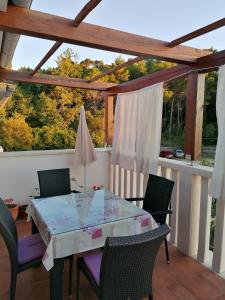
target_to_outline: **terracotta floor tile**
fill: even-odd
[[[225,295],[223,295],[219,297],[214,300],[225,300]]]
[[[179,299],[176,295],[172,293],[170,289],[168,288],[161,287],[159,290],[154,291],[154,300],[179,300]]]
[[[202,273],[203,278],[204,277],[208,280],[222,292],[225,293],[225,281],[224,279],[213,272],[209,270],[208,270]]]
[[[177,296],[178,299],[187,300],[195,300],[197,299],[193,294],[192,295],[190,291],[181,285],[179,284],[175,284],[177,285],[171,286],[170,285],[169,289],[173,294]]]
[[[190,274],[184,278],[183,277],[178,281],[187,289],[198,299],[207,300],[205,299],[210,300],[215,299],[223,294],[220,289],[219,289],[202,275],[203,274],[195,274],[193,271],[193,276],[190,276]]]
[[[153,277],[153,288],[154,300],[225,300],[225,280],[209,270],[191,258],[184,255],[178,251],[173,246],[169,245],[170,258],[171,262],[168,266],[166,262],[164,245],[163,244],[157,256]],[[42,267],[38,267],[26,271],[18,275],[17,289],[16,294],[16,300],[49,300],[49,273]],[[8,300],[8,296],[10,275],[10,264],[7,250],[1,238],[0,239],[0,300]],[[82,275],[81,280],[81,300],[97,300],[97,299],[88,281]],[[71,299],[76,300],[76,281],[75,264],[74,267],[74,273],[73,280],[74,282],[72,299],[67,296],[68,288],[68,265],[65,263],[64,280],[64,300]],[[21,221],[17,223],[19,236],[28,235],[31,231],[30,223]]]

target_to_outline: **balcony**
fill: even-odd
[[[211,199],[208,194],[208,187],[212,172],[212,168],[189,164],[184,162],[160,158],[158,173],[175,181],[175,187],[173,192],[171,206],[173,213],[169,222],[171,227],[170,240],[171,265],[166,265],[164,248],[161,249],[158,256],[154,278],[155,299],[225,299],[225,282],[222,278],[225,270],[224,266],[225,254],[223,250],[224,244],[223,236],[224,228],[224,209],[218,201],[217,205],[216,226],[213,252],[209,250],[209,245],[211,214]],[[83,185],[84,175],[83,167],[74,169],[74,150],[55,150],[51,151],[36,151],[0,153],[0,189],[2,198],[11,197],[21,204],[28,203],[30,199],[38,193],[37,189],[38,185],[37,170],[55,168],[69,167],[71,171],[71,176],[77,180],[72,182],[72,189],[79,189]],[[110,164],[110,151],[106,149],[97,149],[97,161],[87,167],[86,173],[87,187],[98,184],[123,197],[143,196],[143,187],[147,178],[141,174],[130,172]],[[49,285],[47,272],[35,269],[19,275],[18,288],[18,300],[28,297],[32,294],[32,299],[48,299]],[[6,299],[6,293],[8,289],[9,263],[5,258],[6,252],[5,248],[1,246],[1,253],[0,262],[2,266],[1,271],[5,274],[0,276],[1,293],[1,299]],[[83,278],[82,285],[82,291],[84,299],[96,299],[87,282]],[[30,224],[23,221],[17,221],[18,229],[20,235],[28,234],[30,230]],[[215,272],[220,273],[219,277]]]

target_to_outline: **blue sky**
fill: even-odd
[[[155,1],[145,0],[103,0],[87,17],[84,21],[94,24],[125,31],[163,40],[170,41],[176,38],[224,17],[225,7],[225,0],[159,0]],[[28,66],[34,68],[41,59],[50,48],[54,42],[35,38],[21,36],[20,40],[13,59],[13,69],[17,69],[22,66]],[[66,17],[73,19],[80,10],[89,0],[33,0],[32,9]],[[58,50],[46,63],[43,67],[54,66],[58,55],[68,47],[72,48],[78,55],[80,61],[87,58],[102,60],[106,63],[110,63],[121,54],[70,45],[64,43]],[[190,41],[184,44],[198,48],[208,48],[212,46],[219,50],[225,49],[225,27],[222,28]],[[130,56],[123,55],[126,59]]]

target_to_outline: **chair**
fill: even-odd
[[[70,194],[71,192],[75,193],[79,193],[79,192],[75,190],[71,191],[70,178],[70,172],[69,168],[61,168],[63,169],[58,169],[42,170],[37,172],[38,174],[39,183],[40,191],[40,197],[46,197],[57,196],[61,195]]]
[[[148,299],[153,299],[152,292],[152,276],[155,259],[160,246],[163,240],[169,232],[169,227],[165,224],[152,231],[137,235],[122,237],[108,237],[106,240],[103,252],[99,252],[82,258],[78,258],[77,263],[77,300],[79,300],[80,294],[79,290],[80,280],[80,269],[89,281],[99,299],[104,300],[142,299],[144,297],[148,296]]]
[[[173,212],[168,209],[171,200],[171,196],[174,184],[174,181],[165,178],[157,175],[149,174],[149,177],[147,186],[145,196],[144,198],[129,198],[125,200],[132,201],[143,201],[143,209],[149,212],[157,223],[162,225],[165,224],[167,214],[171,214]],[[165,240],[166,258],[168,263],[170,262],[169,257],[168,246],[166,238]]]
[[[71,191],[70,178],[70,172],[69,168],[61,168],[63,169],[58,169],[42,170],[37,172],[38,174],[39,183],[40,191],[40,198],[58,196],[72,193],[79,193],[79,192],[75,190]],[[73,255],[69,256],[65,258],[70,260],[69,265],[69,293],[71,296],[72,290],[72,286],[73,260]],[[37,230],[36,226],[32,220],[32,232],[36,232]]]
[[[16,287],[17,277],[18,273],[33,267],[41,264],[42,258],[46,250],[46,247],[42,240],[41,235],[37,234],[25,237],[18,240],[16,226],[12,218],[10,213],[4,203],[0,197],[0,233],[4,240],[8,250],[10,259],[11,269],[10,297],[10,300],[14,300],[15,298]]]

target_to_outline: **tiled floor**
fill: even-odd
[[[177,299],[188,300],[194,300],[198,299],[205,300],[210,300],[214,299],[219,300],[225,300],[225,280],[224,280],[198,263],[194,260],[185,256],[179,252],[174,247],[170,246],[171,265],[167,265],[165,259],[164,247],[161,247],[156,262],[153,282],[154,300],[173,300]],[[14,300],[49,300],[49,273],[42,267],[38,267],[22,273],[18,276],[16,299]],[[9,260],[6,249],[2,241],[0,239],[0,300],[8,300],[8,295],[10,275]],[[88,282],[82,277],[81,288],[81,300],[93,300],[97,299]],[[18,231],[20,236],[22,236],[30,233],[30,225],[23,221],[18,221]],[[68,278],[67,265],[64,272],[65,292],[64,299],[71,299],[76,299],[75,294],[75,273],[74,278],[73,296],[70,298],[66,295],[66,290],[68,282]]]

